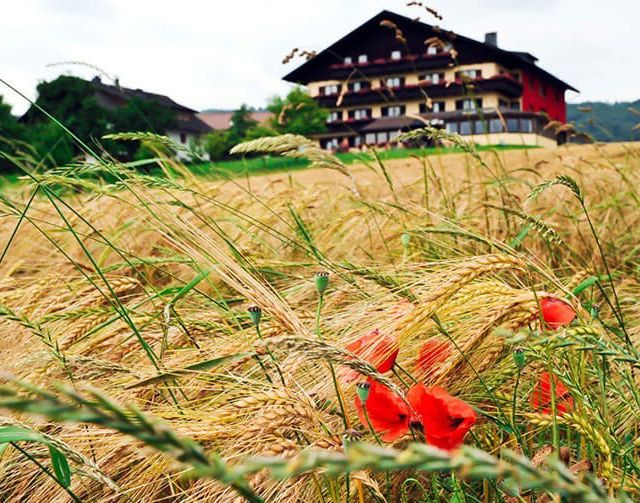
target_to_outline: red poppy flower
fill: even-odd
[[[391,442],[399,438],[409,430],[409,424],[410,410],[406,403],[398,396],[385,386],[372,379],[368,379],[369,387],[368,397],[366,401],[366,412],[369,418],[371,425],[376,432],[380,434],[382,440]],[[368,423],[364,413],[360,399],[356,395],[355,404],[362,424],[368,427]]]
[[[576,313],[570,305],[563,300],[547,297],[540,300],[540,306],[543,319],[548,326],[553,329],[568,325],[572,322],[576,315]]]
[[[564,414],[573,408],[574,402],[568,390],[558,378],[558,377],[547,372],[543,372],[540,376],[538,382],[531,395],[530,399],[531,405],[534,410],[539,411],[544,414],[551,414],[551,404],[552,376],[555,389],[556,401],[556,409],[559,414]]]
[[[426,341],[420,348],[417,363],[418,367],[425,372],[429,373],[433,370],[440,364],[447,360],[451,356],[452,352],[451,344],[445,340],[438,340],[433,338]]]
[[[379,330],[376,329],[347,345],[345,349],[353,353],[370,364],[375,367],[378,372],[384,373],[392,369],[399,352],[399,345],[397,339],[393,337],[381,334]],[[359,374],[352,370],[347,370],[342,373],[343,379],[347,382],[355,380]]]
[[[465,436],[471,427],[475,424],[477,416],[473,408],[465,402],[450,395],[441,387],[433,387],[429,388],[422,384],[416,384],[410,389],[407,395],[407,399],[411,405],[416,419],[420,421],[423,426],[426,442],[444,450],[452,450],[458,448],[463,442]]]

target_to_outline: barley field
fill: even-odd
[[[289,135],[250,142],[236,147],[238,153],[262,152],[311,160],[310,168],[294,172],[215,181],[193,176],[168,157],[158,161],[169,176],[150,177],[109,159],[33,175],[3,191],[0,227],[0,500],[5,501],[277,502],[452,501],[459,502],[632,501],[640,499],[640,368],[640,147],[633,143],[479,152],[456,137],[439,139],[458,144],[463,153],[347,165],[302,138]]]

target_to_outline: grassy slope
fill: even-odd
[[[243,176],[249,174],[260,174],[308,168],[309,163],[302,159],[289,159],[272,156],[260,156],[251,158],[228,160],[214,163],[198,164],[191,165],[191,170],[196,174],[204,176],[211,175],[215,177],[220,170],[226,176],[230,175]],[[458,152],[457,148],[431,147],[416,149],[395,149],[379,151],[379,155],[382,160],[402,159],[414,156],[433,155],[441,155]],[[374,156],[370,153],[338,153],[337,157],[347,164],[369,162],[374,162]],[[508,150],[517,150],[525,148],[535,148],[518,145],[497,145],[488,147],[482,146],[478,147],[480,151],[493,150],[499,151]]]

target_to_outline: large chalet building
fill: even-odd
[[[562,128],[552,127],[566,122],[565,91],[576,89],[538,66],[536,57],[527,52],[504,50],[497,46],[497,33],[487,33],[484,43],[387,11],[378,14],[285,76],[286,81],[307,86],[310,94],[323,107],[329,110],[326,132],[316,136],[323,148],[336,149],[390,144],[401,132],[429,124],[457,133],[478,144],[518,144],[552,146],[565,140]]]

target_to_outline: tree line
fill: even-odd
[[[176,116],[174,111],[155,102],[134,97],[127,97],[120,106],[113,108],[102,106],[96,98],[96,92],[91,82],[75,77],[62,75],[52,81],[38,83],[36,101],[20,119],[11,114],[11,108],[0,95],[0,169],[5,172],[16,169],[12,158],[27,154],[38,160],[43,167],[51,167],[69,164],[83,152],[71,136],[45,114],[42,109],[70,130],[83,142],[91,147],[122,160],[137,160],[151,157],[155,154],[140,142],[116,142],[104,139],[104,135],[117,132],[148,132],[164,134],[176,126]],[[273,115],[267,122],[259,124],[251,118],[252,108],[244,104],[232,114],[230,129],[213,131],[198,139],[196,144],[191,146],[194,151],[206,152],[213,161],[226,158],[231,147],[245,140],[286,133],[308,135],[324,131],[327,111],[318,107],[317,103],[301,88],[293,88],[286,97],[275,96],[269,102],[267,108]]]

